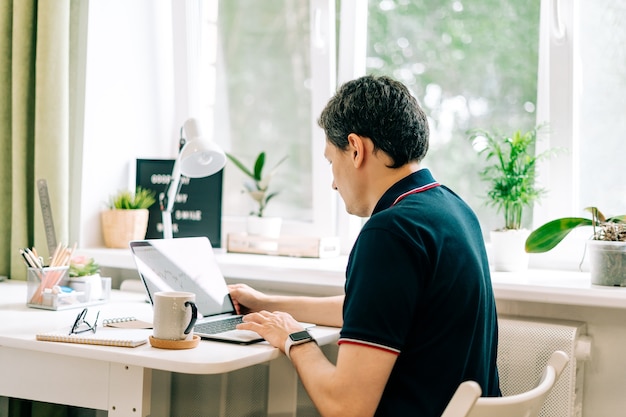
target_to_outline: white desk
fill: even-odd
[[[583,415],[587,417],[613,417],[626,408],[626,398],[623,394],[626,338],[626,288],[603,287],[591,285],[589,273],[565,270],[531,269],[518,273],[494,272],[491,277],[499,313],[515,316],[587,322],[588,333],[593,339],[591,362],[587,364],[584,379]],[[229,282],[245,282],[257,288],[275,292],[314,295],[331,295],[342,294],[345,281],[346,257],[322,259],[307,259],[217,252],[216,257],[224,275]],[[112,249],[92,248],[79,250],[84,254],[94,257],[100,265],[121,270],[136,270],[129,249]]]
[[[150,403],[157,401],[160,407],[169,407],[169,399],[151,399],[152,370],[158,370],[189,374],[221,374],[269,361],[270,381],[268,403],[268,415],[295,415],[296,403],[297,376],[288,360],[276,349],[265,343],[243,346],[202,340],[197,348],[188,350],[164,350],[151,347],[149,343],[135,348],[127,348],[38,341],[34,338],[37,332],[52,330],[70,325],[80,309],[57,311],[40,310],[26,307],[26,286],[24,282],[0,282],[0,368],[2,372],[0,379],[0,396],[21,398],[83,407],[108,411],[109,416],[145,416],[150,414]],[[100,319],[124,316],[134,316],[138,319],[152,321],[152,311],[143,294],[112,291],[112,300],[106,304],[90,307],[90,310],[100,310]],[[310,331],[321,345],[337,341],[338,328],[315,327]]]

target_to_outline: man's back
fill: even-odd
[[[436,183],[427,170],[422,170],[397,183],[383,196],[356,242],[348,267],[342,339],[359,340],[399,354],[378,409],[378,415],[400,415],[417,412],[425,416],[440,414],[459,383],[468,379],[479,381],[486,395],[499,395],[496,361],[497,341],[497,319],[485,249],[479,224],[470,208],[452,192]]]

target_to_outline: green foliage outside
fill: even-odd
[[[480,173],[487,163],[477,157],[466,137],[467,130],[482,128],[493,131],[528,131],[538,124],[546,121],[536,121],[539,25],[539,1],[472,0],[462,1],[414,0],[369,0],[367,73],[390,75],[406,83],[421,103],[431,122],[431,139],[430,148],[423,165],[433,170],[435,177],[461,195],[479,215],[485,231],[501,227],[501,221],[493,215],[493,209],[483,203],[488,185],[480,180]],[[526,217],[523,224],[530,224],[530,217]]]
[[[368,0],[366,72],[389,75],[407,84],[423,106],[431,122],[431,144],[424,166],[432,169],[436,177],[462,196],[486,223],[482,227],[487,231],[498,226],[492,209],[482,204],[487,188],[478,175],[486,163],[476,156],[466,138],[467,131],[478,127],[509,132],[529,130],[542,121],[536,121],[539,24],[539,0],[524,1],[496,0]],[[254,158],[261,149],[280,149],[291,156],[283,168],[291,175],[276,177],[276,186],[285,193],[272,204],[272,210],[291,213],[292,217],[307,221],[312,206],[311,141],[321,137],[311,137],[311,124],[318,115],[311,115],[311,36],[309,3],[301,0],[221,0],[218,26],[221,45],[224,78],[216,81],[227,90],[228,101],[217,104],[225,116],[216,120],[218,133],[228,136],[231,149],[243,158]],[[225,191],[237,187],[238,179],[225,175]],[[227,191],[225,201],[230,209],[245,212],[236,199],[230,203]],[[339,0],[336,11],[342,8]]]
[[[282,191],[280,199],[273,200],[269,214],[276,213],[282,217],[299,219],[305,221],[312,218],[312,190],[311,121],[313,117],[311,107],[310,2],[299,0],[221,0],[219,4],[219,17],[218,28],[224,54],[220,56],[224,79],[217,79],[218,84],[227,89],[228,101],[217,104],[227,116],[216,121],[219,130],[228,136],[231,151],[243,160],[256,158],[263,149],[280,149],[281,153],[290,155],[282,170],[290,175],[277,176],[273,181],[273,185]],[[248,215],[248,206],[240,202],[237,195],[230,205],[228,191],[238,189],[240,180],[226,172],[224,180],[225,199],[230,215]],[[322,158],[322,154],[313,156]]]

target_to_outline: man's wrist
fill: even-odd
[[[307,330],[291,333],[287,338],[285,342],[284,349],[285,354],[291,361],[290,352],[292,347],[312,342],[316,342],[314,338],[309,334]]]

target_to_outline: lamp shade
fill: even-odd
[[[217,145],[203,136],[196,118],[189,118],[182,127],[188,135],[184,145],[175,161],[170,182],[166,191],[165,204],[161,203],[163,231],[164,238],[173,238],[172,221],[172,212],[180,184],[182,175],[191,178],[200,178],[209,176],[218,172],[225,166],[226,158],[224,151]]]
[[[180,164],[180,173],[190,178],[199,178],[209,176],[215,174],[225,166],[226,158],[224,151],[215,143],[203,136],[198,123],[196,119],[192,118],[185,121],[184,128],[188,138],[178,157]]]

